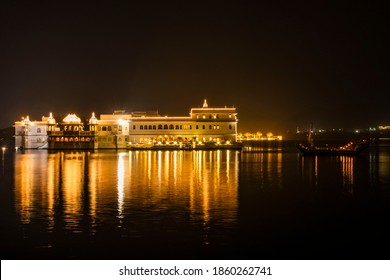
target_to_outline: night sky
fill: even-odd
[[[1,111],[0,128],[8,127],[25,115],[30,115],[30,119],[40,119],[42,115],[74,113],[83,116],[90,116],[91,112],[110,113],[117,108],[129,111],[158,110],[163,115],[188,115],[190,108],[200,106],[206,97],[210,106],[236,106],[239,111],[239,131],[284,132],[289,129],[295,131],[296,127],[308,127],[310,122],[321,128],[362,128],[390,123],[389,104],[386,100],[389,94],[389,21],[388,10],[373,1],[328,4],[325,0],[301,4],[273,1],[96,1],[90,3],[74,1],[38,1],[22,2],[6,0],[0,3],[0,75]]]

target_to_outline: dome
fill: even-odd
[[[63,119],[63,122],[68,123],[81,123],[81,119],[79,118],[74,114],[68,114],[68,116]]]
[[[23,125],[29,125],[31,122],[29,118],[29,116],[25,117],[27,118],[22,118],[22,121]]]
[[[47,120],[48,125],[49,124],[55,124],[56,122],[55,118],[53,116],[51,112]]]
[[[92,116],[89,120],[89,124],[94,124],[94,125],[98,123],[98,119],[95,117],[95,113],[92,113]]]

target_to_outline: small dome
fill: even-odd
[[[95,117],[95,113],[92,113],[92,116],[89,120],[89,124],[94,124],[94,125],[98,123],[98,119]]]
[[[55,124],[56,122],[55,118],[53,116],[51,112],[47,120],[48,125],[49,124]]]
[[[74,114],[68,114],[68,116],[63,119],[63,122],[68,123],[81,123],[81,119],[79,118]]]
[[[28,125],[32,122],[29,120],[29,116],[25,117],[27,118],[22,118],[22,121],[23,125]]]

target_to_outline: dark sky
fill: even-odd
[[[385,100],[389,94],[389,22],[387,9],[373,1],[366,1],[363,5],[352,1],[349,5],[312,2],[303,4],[273,1],[118,1],[96,1],[92,3],[72,1],[30,1],[30,3],[6,0],[0,3],[0,75],[1,111],[0,128],[12,125],[14,121],[27,114],[36,120],[52,111],[56,115],[70,113],[88,116],[93,111],[97,113],[110,113],[115,109],[134,111],[158,109],[162,115],[188,115],[190,108],[201,105],[204,98],[208,99],[210,105],[234,105],[238,108],[241,130],[281,132],[314,122],[318,127],[329,128],[336,127],[359,128],[390,123],[389,104]]]

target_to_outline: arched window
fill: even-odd
[[[78,140],[78,137],[75,137],[74,140],[74,142],[78,142],[79,138]]]
[[[85,138],[83,137],[81,137],[80,141],[83,142],[85,141]]]
[[[102,131],[107,131],[107,127],[105,126],[103,126],[102,129]]]
[[[177,131],[179,129],[179,125],[176,125],[175,128]]]
[[[66,137],[64,138],[65,142],[68,142],[68,138]]]
[[[169,129],[174,129],[174,127],[171,123],[171,125],[169,125]]]
[[[152,130],[152,125],[149,125],[148,129],[151,130]],[[155,129],[155,128],[154,127],[154,129]]]
[[[232,125],[229,125],[229,129],[232,129]]]
[[[60,140],[60,138],[58,137],[56,137],[56,142],[59,142]]]
[[[203,125],[202,128],[205,129],[205,125]]]
[[[85,139],[86,142],[89,142],[90,140],[89,136],[88,138],[87,136]]]
[[[143,130],[143,125],[140,125],[140,130]]]
[[[209,125],[209,129],[212,129],[212,125]]]
[[[209,119],[213,118],[212,117],[212,115],[209,115]]]
[[[108,126],[108,131],[112,131],[112,127],[110,126]]]
[[[153,130],[156,130],[156,125],[153,125]]]
[[[162,125],[160,125],[162,124],[158,125],[158,129],[162,129]]]
[[[41,128],[37,128],[37,133],[41,133]]]
[[[168,129],[168,125],[164,125],[164,129]]]

